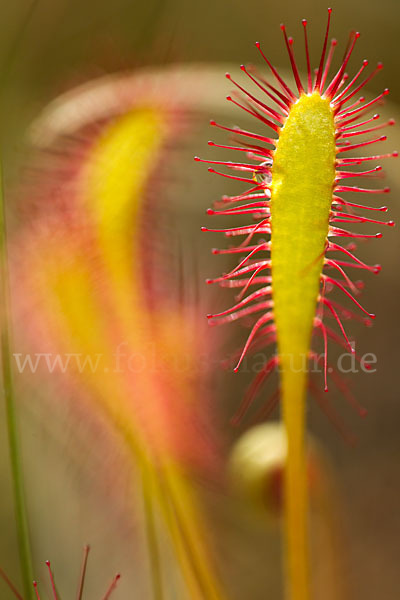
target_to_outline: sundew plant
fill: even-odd
[[[28,186],[32,213],[14,241],[14,285],[20,299],[17,309],[24,329],[23,337],[39,357],[45,345],[53,349],[52,356],[67,357],[73,347],[76,356],[91,359],[84,366],[69,364],[67,382],[41,369],[41,384],[56,383],[56,396],[66,402],[69,393],[75,398],[74,410],[84,410],[89,423],[91,413],[103,414],[126,448],[135,476],[135,488],[141,489],[144,512],[144,529],[151,572],[151,587],[154,598],[163,599],[164,560],[160,557],[162,546],[173,553],[175,566],[192,598],[224,598],[215,573],[205,520],[188,473],[218,471],[217,443],[205,403],[196,399],[207,375],[195,371],[193,364],[204,343],[201,312],[196,299],[188,295],[182,305],[172,251],[160,255],[159,248],[164,248],[167,225],[162,219],[151,223],[161,196],[153,179],[156,173],[161,182],[167,161],[173,161],[174,151],[167,152],[172,134],[184,141],[194,126],[189,117],[196,90],[186,91],[190,78],[172,69],[167,73],[147,73],[137,78],[130,76],[107,77],[80,87],[54,103],[31,128],[37,145],[34,170],[42,175]],[[98,99],[98,114],[94,114],[92,97]],[[73,111],[78,123],[67,117]],[[167,535],[168,544],[159,540]],[[161,86],[165,94],[160,102]]]
[[[347,270],[360,269],[379,273],[379,265],[368,265],[352,253],[345,242],[380,236],[354,232],[352,226],[365,223],[393,226],[393,221],[381,221],[374,215],[387,211],[386,206],[353,202],[346,194],[355,193],[372,198],[389,192],[389,188],[371,188],[360,185],[358,180],[377,177],[382,168],[375,162],[398,153],[369,155],[368,150],[386,140],[386,136],[374,133],[395,122],[379,123],[379,114],[369,115],[388,93],[387,89],[371,101],[360,95],[364,87],[382,68],[381,63],[368,74],[366,59],[354,75],[347,73],[351,56],[360,34],[352,31],[339,68],[332,76],[330,66],[337,43],[334,39],[328,48],[330,23],[332,10],[328,8],[328,21],[320,59],[316,69],[312,71],[307,39],[307,21],[303,19],[307,73],[305,79],[300,76],[293,50],[293,39],[287,35],[285,25],[281,26],[296,86],[291,88],[271,63],[257,41],[256,46],[271,76],[268,80],[264,72],[242,65],[241,69],[249,81],[249,89],[241,85],[227,72],[226,77],[240,91],[226,98],[255,119],[266,130],[259,134],[236,127],[230,129],[211,120],[211,125],[232,133],[236,146],[221,146],[249,160],[236,162],[195,159],[213,165],[208,170],[247,185],[249,189],[234,196],[225,196],[207,213],[220,216],[240,215],[244,221],[236,227],[215,230],[240,241],[225,249],[215,249],[212,253],[239,255],[240,260],[229,272],[208,282],[239,290],[236,304],[227,310],[208,316],[212,323],[224,323],[253,317],[251,330],[234,370],[238,370],[245,356],[253,350],[275,346],[239,411],[240,416],[247,410],[257,391],[275,368],[279,368],[282,414],[288,445],[285,472],[285,537],[288,599],[305,600],[311,598],[310,581],[305,409],[308,383],[308,362],[314,355],[312,344],[313,330],[321,334],[324,345],[323,364],[325,392],[328,388],[328,375],[333,369],[328,366],[328,338],[355,353],[341,318],[349,310],[331,298],[331,292],[337,290],[354,304],[368,324],[374,317],[357,300],[359,284],[354,283]],[[233,175],[216,172],[214,165],[223,165],[239,174]],[[336,330],[325,322],[332,316]]]
[[[99,0],[81,7],[59,0],[42,7],[40,0],[30,0],[3,61],[0,56],[3,114],[0,165],[0,295],[1,385],[4,401],[4,451],[0,451],[2,494],[0,500],[0,600],[302,600],[375,600],[373,579],[389,600],[394,586],[381,568],[396,538],[393,515],[397,500],[395,471],[397,434],[394,417],[384,421],[394,386],[386,376],[397,337],[387,328],[398,294],[383,250],[394,238],[384,199],[389,196],[382,164],[393,179],[397,153],[385,149],[386,131],[395,121],[384,116],[387,91],[368,95],[383,67],[353,60],[364,40],[353,30],[344,44],[330,38],[331,8],[320,35],[309,36],[311,22],[298,23],[302,42],[296,45],[283,24],[274,31],[270,24],[283,8],[268,7],[269,24],[242,3],[230,3],[229,31],[242,33],[234,45],[218,24],[218,5],[201,3],[153,0],[143,3]],[[259,25],[263,38],[254,51],[258,63],[233,68],[215,63],[219,55],[239,58]],[[388,309],[374,330],[373,299],[363,292],[362,275],[383,290]],[[374,411],[374,417],[361,421],[358,446],[346,418],[338,413],[328,389],[345,401],[354,420]],[[393,339],[385,360],[360,352],[368,339],[378,353],[379,335]],[[375,403],[378,378],[371,374],[386,369],[381,403]],[[276,69],[271,50],[278,51],[291,70]],[[362,372],[359,380],[348,376],[342,358]],[[19,55],[29,68],[15,69],[16,90],[12,89],[13,65]],[[235,327],[219,327],[233,322],[243,344],[231,343]],[[370,257],[376,247],[384,269]],[[326,414],[309,408],[313,397]],[[364,393],[351,390],[352,382],[364,385]],[[32,37],[37,49],[24,52]],[[203,145],[208,155],[192,157]],[[210,237],[218,241],[210,257]],[[374,565],[367,577],[366,558]],[[385,227],[390,235],[379,245]],[[390,566],[397,577],[396,557]]]

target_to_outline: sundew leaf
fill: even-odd
[[[354,203],[347,199],[347,193],[375,196],[389,192],[389,187],[365,187],[358,185],[359,178],[376,178],[383,167],[373,165],[376,160],[398,156],[398,152],[367,154],[375,145],[386,140],[379,130],[394,124],[394,119],[378,124],[379,115],[368,115],[389,94],[387,89],[368,102],[359,93],[382,68],[381,63],[366,77],[364,72],[368,65],[366,59],[354,76],[346,74],[350,59],[360,34],[352,31],[339,69],[331,75],[331,61],[337,43],[334,39],[328,48],[329,33],[332,9],[328,9],[328,19],[320,60],[313,76],[308,48],[307,21],[303,20],[307,66],[307,84],[300,77],[293,50],[293,39],[288,37],[285,26],[281,26],[295,84],[292,89],[265,55],[260,43],[256,43],[269,79],[255,68],[242,65],[241,69],[248,79],[250,91],[226,73],[227,78],[240,92],[226,98],[252,117],[263,128],[260,133],[238,127],[229,127],[212,120],[211,125],[235,136],[236,146],[230,148],[238,157],[236,161],[217,161],[194,157],[197,161],[211,164],[210,171],[248,187],[233,196],[224,196],[217,210],[210,209],[209,214],[242,216],[244,220],[241,227],[219,229],[229,237],[238,237],[240,241],[227,249],[214,250],[215,254],[240,255],[240,262],[228,272],[210,282],[241,288],[240,301],[229,309],[208,316],[214,324],[250,319],[252,327],[234,371],[238,370],[245,356],[256,349],[276,348],[276,354],[266,361],[250,394],[245,398],[236,418],[244,416],[262,384],[278,366],[283,417],[288,447],[285,474],[285,539],[288,597],[292,600],[307,600],[311,597],[305,439],[309,360],[315,357],[311,344],[313,329],[320,333],[324,342],[323,366],[326,392],[329,372],[341,384],[341,379],[332,367],[328,367],[328,337],[355,353],[341,320],[346,309],[330,299],[330,291],[338,288],[361,312],[367,325],[376,316],[367,311],[356,298],[359,288],[347,274],[347,267],[378,273],[379,265],[368,265],[352,254],[349,248],[338,243],[335,237],[355,241],[382,237],[381,233],[369,234],[352,230],[360,224],[372,223],[382,226],[393,226],[395,222],[367,216],[371,211],[386,212],[387,208]],[[328,315],[333,316],[342,337],[336,334],[325,322]],[[353,400],[354,405],[362,417],[366,411]],[[330,259],[330,252],[339,253],[339,258]],[[362,152],[357,157],[350,157],[352,151]],[[347,178],[358,182],[347,186]],[[230,172],[219,172],[225,166]]]
[[[212,472],[218,467],[218,448],[206,408],[210,402],[199,396],[206,374],[197,368],[198,359],[208,350],[202,331],[200,306],[177,303],[173,256],[163,221],[167,211],[164,177],[178,141],[183,142],[193,130],[199,109],[211,103],[204,69],[195,74],[175,69],[164,74],[145,73],[141,76],[112,77],[86,86],[57,101],[31,129],[42,154],[37,163],[41,180],[29,194],[41,199],[26,210],[28,219],[15,238],[14,284],[16,293],[21,297],[20,324],[36,358],[40,352],[46,361],[38,368],[44,379],[47,371],[63,374],[60,384],[90,411],[101,409],[129,446],[142,474],[142,482],[164,520],[192,598],[224,598],[213,568],[206,525],[186,475],[189,466]]]

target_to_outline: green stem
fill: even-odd
[[[0,300],[2,307],[1,340],[3,387],[5,405],[12,481],[18,544],[21,573],[23,582],[24,594],[27,600],[34,600],[34,592],[32,584],[33,574],[27,514],[26,508],[20,446],[19,442],[12,369],[9,324],[9,317],[10,313],[7,247],[6,219],[3,186],[1,157],[0,159],[0,281],[1,291]]]
[[[154,600],[164,600],[163,588],[160,557],[154,513],[152,486],[151,475],[147,470],[146,464],[142,468],[142,486],[146,533],[149,557]]]

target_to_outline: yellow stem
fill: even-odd
[[[151,485],[152,518],[154,518],[154,507],[158,505],[164,518],[181,571],[192,600],[224,600],[224,596],[221,590],[212,566],[206,541],[203,534],[204,528],[197,505],[183,474],[173,463],[167,461],[157,470],[147,457],[139,437],[134,434],[134,425],[130,431],[118,422],[119,428],[132,451],[142,474],[143,482]],[[150,543],[151,561],[155,558],[154,537],[148,538]],[[159,581],[156,587],[158,594],[161,589],[161,568],[159,574]]]
[[[198,583],[200,595],[208,600],[224,600],[225,596],[212,567],[212,558],[208,544],[206,532],[206,525],[203,521],[192,489],[184,475],[176,464],[170,462],[164,465],[164,476],[178,529],[184,543],[185,551],[195,577]]]
[[[155,518],[153,502],[154,490],[154,485],[152,481],[152,471],[145,466],[142,470],[142,486],[146,537],[147,541],[150,566],[151,580],[153,595],[153,600],[164,600],[162,573],[160,553],[156,523]]]
[[[298,372],[294,370],[287,370],[282,375],[282,402],[283,418],[286,430],[288,447],[285,474],[285,546],[287,577],[287,600],[310,600],[311,596],[310,589],[308,511],[307,471],[305,435],[305,406],[307,373],[303,368]]]

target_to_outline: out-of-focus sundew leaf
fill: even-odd
[[[32,350],[35,356],[48,350],[51,363],[43,363],[40,370],[44,378],[46,369],[66,371],[62,384],[77,390],[77,397],[93,410],[102,409],[127,442],[141,471],[144,484],[164,518],[192,598],[220,599],[224,597],[213,568],[207,530],[196,498],[187,478],[187,465],[214,470],[218,461],[218,447],[204,412],[208,404],[199,394],[199,380],[204,374],[196,366],[206,351],[201,310],[193,304],[180,305],[176,288],[179,284],[173,261],[173,229],[163,231],[162,222],[167,211],[164,177],[173,148],[194,127],[194,115],[209,99],[207,80],[204,72],[191,77],[186,73],[173,72],[165,75],[107,79],[87,86],[56,102],[32,129],[34,138],[44,149],[49,162],[41,174],[42,184],[32,193],[41,200],[34,205],[28,223],[16,238],[15,290],[24,298],[18,320],[25,334],[30,333]]]
[[[211,108],[229,110],[223,98],[218,97],[218,92],[226,90],[225,82],[221,78],[221,66],[215,67],[194,65],[167,66],[162,70],[146,68],[135,74],[112,74],[84,84],[63,94],[48,104],[32,125],[30,131],[30,139],[37,147],[47,147],[58,140],[64,135],[74,135],[84,127],[125,113],[128,106],[144,104],[159,108],[164,111],[185,110],[191,114],[203,114],[203,118],[207,120],[208,116],[207,110]]]

